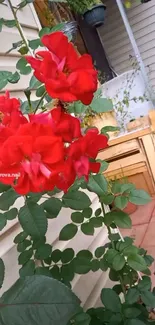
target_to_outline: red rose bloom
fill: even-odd
[[[27,123],[27,119],[24,117],[20,111],[20,101],[15,98],[10,98],[9,92],[6,92],[5,96],[0,96],[0,123],[5,126],[9,127],[13,129],[17,129],[21,123],[22,124]]]
[[[63,143],[61,138],[54,135],[52,130],[50,126],[46,126],[32,123],[27,123],[29,124],[22,125],[18,130],[15,135],[9,137],[3,144],[0,151],[0,174],[6,174],[6,177],[0,177],[0,181],[7,184],[11,184],[19,194],[25,195],[29,192],[40,192],[44,190],[46,182],[53,175],[58,172],[58,166],[62,164],[64,157],[64,148]],[[8,177],[7,174],[11,174],[13,173],[18,173],[20,176],[16,180],[16,175],[12,175],[12,177]],[[17,183],[13,183],[14,180]]]
[[[37,115],[32,114],[28,115],[31,122],[32,122],[51,125],[52,129],[55,134],[56,135],[61,136],[64,142],[68,142],[69,144],[73,140],[78,138],[81,137],[80,121],[76,118],[67,113],[65,113],[61,107],[58,107],[46,113],[35,114]]]
[[[69,102],[81,100],[86,105],[90,104],[93,98],[93,94],[97,88],[97,72],[94,68],[90,55],[84,54],[83,56],[79,57],[75,50],[73,45],[69,42],[67,37],[61,32],[56,32],[49,35],[45,35],[42,39],[42,43],[47,47],[49,51],[40,51],[36,53],[36,58],[33,58],[30,56],[25,57],[35,71],[34,74],[41,82],[45,83],[45,86],[48,93],[52,98],[58,98],[63,101]]]

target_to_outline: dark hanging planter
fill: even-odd
[[[65,23],[63,28],[62,29],[62,30],[67,37],[68,35],[69,39],[71,36],[71,40],[74,44],[75,43],[78,29],[78,25],[76,21],[70,21],[72,22],[67,22]]]
[[[96,28],[102,26],[104,23],[105,18],[105,14],[106,6],[102,4],[98,4],[100,5],[95,5],[90,9],[86,11],[83,15],[83,16],[85,20],[91,27],[95,27]]]

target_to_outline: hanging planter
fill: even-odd
[[[95,27],[96,28],[102,26],[104,23],[105,18],[105,14],[106,6],[102,4],[97,4],[99,5],[95,5],[91,8],[86,11],[85,12],[83,15],[84,19],[91,27]]]

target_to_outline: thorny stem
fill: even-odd
[[[39,101],[37,105],[35,110],[34,111],[34,115],[36,113],[39,107],[47,93],[46,91],[45,91]]]
[[[112,234],[110,226],[107,226],[108,233],[111,239],[112,248],[115,249],[115,247],[114,243],[112,239]],[[105,213],[106,214],[104,205],[101,201],[102,212],[103,210],[103,214],[105,217]]]
[[[24,35],[22,28],[18,20],[16,12],[11,2],[11,0],[7,0],[10,8],[14,17],[14,18],[16,22],[16,26],[23,41],[23,42],[25,45],[29,50],[29,51],[33,57],[33,53],[32,51],[29,47],[28,41],[27,40]]]

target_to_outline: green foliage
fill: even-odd
[[[99,196],[100,196],[105,193],[106,193],[108,188],[108,184],[106,178],[102,175],[98,174],[96,175],[92,175],[89,177],[89,181],[87,187],[89,191],[94,192]]]
[[[79,303],[79,299],[72,293],[70,289],[65,286],[60,282],[51,278],[39,275],[40,276],[32,276],[24,278],[19,280],[4,294],[0,300],[1,306],[4,305],[0,312],[0,317],[5,324],[11,325],[15,325],[19,323],[18,321],[20,318],[20,325],[30,324],[34,324],[34,317],[35,317],[35,324],[38,325],[45,323],[46,324],[56,325],[59,324],[66,325],[73,316],[80,311]],[[11,304],[14,304],[14,307],[12,308]],[[33,315],[38,315],[36,317]]]
[[[2,287],[4,279],[5,272],[5,268],[3,260],[0,258],[0,289]]]
[[[63,206],[66,207],[70,208],[74,210],[82,210],[90,206],[91,204],[91,202],[89,198],[84,192],[78,191],[76,192],[69,192],[63,195],[62,200]]]
[[[26,75],[30,73],[31,73],[32,70],[30,66],[24,57],[23,57],[19,59],[16,65],[16,67],[20,72],[20,74]]]
[[[42,204],[42,206],[43,208],[46,213],[47,218],[52,219],[57,217],[60,212],[62,207],[62,203],[61,200],[60,200],[56,198],[51,198],[47,200]]]
[[[71,223],[67,225],[61,230],[59,237],[59,240],[64,240],[66,241],[72,239],[76,234],[78,230],[78,227],[74,224]]]

